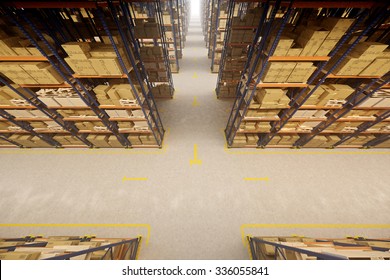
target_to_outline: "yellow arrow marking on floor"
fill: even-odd
[[[38,224],[29,224],[31,223],[17,224],[10,223],[8,224],[0,224],[0,227],[74,227],[72,228],[79,227],[108,227],[106,228],[113,227],[117,227],[115,228],[124,227],[122,228],[129,227],[143,227],[147,229],[147,236],[145,240],[145,244],[148,245],[150,237],[151,230],[151,226],[148,224],[92,224],[94,223],[86,224],[58,224],[54,223],[52,224],[48,223]]]
[[[198,78],[198,76],[196,72],[195,72],[192,77],[193,78]]]
[[[194,165],[201,165],[202,163],[202,161],[198,159],[198,149],[197,144],[194,144],[194,159],[192,160],[190,160],[190,164],[191,166]]]
[[[199,106],[199,104],[197,100],[197,98],[195,95],[193,102],[192,101],[192,106],[195,107]]]
[[[259,178],[255,178],[247,177],[243,179],[246,181],[269,181],[269,178],[267,177]]]
[[[125,181],[145,181],[149,179],[143,177],[133,178],[129,178],[125,176],[125,177],[122,178],[123,183]]]

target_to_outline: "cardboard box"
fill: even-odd
[[[90,61],[85,59],[85,60],[74,59],[67,57],[65,60],[75,73],[81,75],[98,75],[97,71],[95,70]]]
[[[390,58],[385,57],[385,58],[378,57],[370,64],[359,73],[359,76],[382,76],[386,74],[386,73],[390,71]]]
[[[117,58],[90,58],[89,61],[90,61],[92,66],[98,74],[99,75],[121,75],[123,72],[120,64]]]
[[[40,84],[60,84],[64,82],[63,78],[59,75],[55,69],[47,62],[22,62],[24,63],[20,63],[20,67],[24,70],[35,80]]]
[[[41,253],[39,252],[23,253],[25,252],[7,252],[5,253],[0,253],[0,260],[37,260],[39,257]]]
[[[89,52],[91,48],[90,49],[90,44],[87,42],[69,42],[61,45],[62,47],[69,56],[70,57],[73,59],[88,59],[90,56]]]
[[[288,52],[292,46],[294,42],[294,39],[284,35],[283,37],[282,35],[273,54],[273,56],[286,56]],[[272,36],[270,41],[268,44],[267,48],[267,52],[268,54],[272,46],[272,42],[275,40],[275,36]]]
[[[373,59],[366,59],[356,58],[349,56],[347,56],[336,68],[333,72],[333,74],[338,75],[359,75],[366,67],[372,63]],[[331,59],[331,61],[325,68],[328,70],[334,63],[340,59],[340,56],[335,56],[335,57]]]
[[[298,36],[297,41],[299,44],[303,46],[303,49],[300,55],[303,56],[314,56],[328,35],[329,31],[323,28],[314,26],[310,26],[309,28],[304,29],[302,33]]]
[[[329,54],[337,44],[339,41],[340,40],[329,39],[325,39],[317,51],[314,55],[315,56],[328,56]]]
[[[316,69],[311,62],[299,62],[298,64],[297,62],[295,67],[288,77],[286,81],[290,83],[305,83],[307,80]]]
[[[281,63],[282,67],[279,72],[277,77],[275,78],[275,82],[279,82],[281,83],[286,82],[288,78],[294,69],[297,63],[293,62],[285,62]]]
[[[328,33],[327,39],[335,40],[339,40],[346,32],[353,23],[355,19],[337,18],[327,17],[322,21],[321,26],[325,27],[328,30],[330,30],[329,35]]]
[[[17,54],[15,55],[22,56],[29,56],[32,54],[24,47],[12,47],[12,50]]]
[[[350,56],[358,58],[365,60],[365,59],[369,60],[373,60],[374,59],[385,51],[388,46],[388,45],[376,42],[359,42],[353,49],[350,54]]]
[[[267,68],[264,73],[263,78],[263,82],[275,82],[278,76],[280,71],[282,70],[283,64],[284,63],[280,63],[270,62],[267,67]],[[257,67],[259,68],[255,71],[259,72],[260,71],[260,67]]]
[[[0,41],[0,55],[5,56],[14,56],[18,55],[12,50],[12,47],[18,47],[20,46],[18,37],[10,37],[6,38],[2,38]]]

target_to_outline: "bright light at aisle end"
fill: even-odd
[[[190,0],[191,4],[191,17],[194,18],[199,18],[200,16],[200,0]]]

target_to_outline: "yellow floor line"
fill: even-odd
[[[244,180],[247,181],[269,181],[269,178],[267,177],[259,178],[245,177]]]
[[[133,177],[135,178],[130,178],[125,176],[125,177],[122,178],[123,183],[125,181],[147,181],[148,179],[149,178],[141,177],[137,177],[139,178]]]
[[[339,229],[343,228],[344,229],[348,228],[365,229],[390,229],[390,224],[244,224],[240,226],[241,238],[244,246],[247,246],[245,231],[245,229],[250,228],[288,228],[303,229],[307,228],[316,229]]]
[[[195,96],[194,95],[194,99],[192,103],[192,106],[195,107],[199,106],[199,104],[197,100],[197,97]]]
[[[194,159],[190,160],[190,166],[195,165],[201,165],[202,163],[202,161],[198,159],[198,149],[197,144],[194,144]]]
[[[40,224],[24,223],[19,224],[13,223],[3,223],[5,224],[0,224],[0,227],[73,227],[71,228],[80,227],[104,227],[108,228],[113,227],[117,228],[142,227],[147,229],[147,236],[145,240],[145,244],[148,245],[149,243],[151,231],[151,226],[148,224],[96,224],[92,223],[82,224],[72,224],[44,223]]]

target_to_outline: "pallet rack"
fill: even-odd
[[[21,238],[0,238],[0,259],[5,260],[94,260],[136,260],[140,249],[141,237],[135,238],[97,238],[94,236],[53,236],[46,238],[39,236],[28,236]]]
[[[252,44],[258,24],[259,18],[255,16],[260,12],[260,3],[238,3],[231,1],[228,6],[226,23],[226,27],[221,27],[219,31],[225,33],[225,38],[219,63],[219,68],[216,89],[217,98],[235,97],[235,91],[241,76],[241,72],[244,67],[247,60],[246,54],[248,46]],[[241,37],[241,40],[236,37]]]
[[[248,237],[247,238],[249,245],[252,260],[341,260],[390,260],[390,255],[389,251],[390,245],[390,239],[382,239],[350,238],[335,239],[323,238],[297,237]]]
[[[168,60],[168,65],[171,70],[163,69],[158,72],[167,72],[178,73],[180,68],[179,63],[179,59],[181,59],[188,27],[188,12],[187,14],[188,1],[180,0],[171,0],[167,1],[146,1],[147,3],[143,1],[132,1],[132,14],[135,19],[149,19],[153,16],[161,27],[160,33],[162,33],[161,40],[151,40],[152,38],[145,40],[138,38],[141,46],[149,45],[160,46],[164,49],[164,59]],[[151,67],[151,70],[155,72],[156,68]],[[171,75],[169,73],[167,79],[171,79]]]
[[[342,147],[388,147],[390,130],[384,126],[388,121],[390,106],[378,107],[361,107],[368,100],[389,84],[388,74],[362,76],[356,75],[337,75],[333,73],[361,41],[368,36],[368,41],[377,41],[386,42],[388,35],[387,25],[389,17],[388,5],[384,2],[373,1],[347,2],[265,1],[233,1],[238,3],[247,2],[248,5],[258,2],[263,11],[252,42],[248,48],[245,65],[238,80],[224,82],[222,78],[224,73],[221,68],[218,79],[217,89],[222,84],[233,83],[235,100],[225,131],[228,147],[288,147],[293,148],[322,146],[327,148]],[[284,31],[290,28],[298,28],[303,21],[328,17],[355,19],[343,36],[339,38],[328,55],[314,56],[273,56]],[[292,60],[294,64],[311,61],[316,68],[306,82],[279,82],[265,81],[266,73],[274,62],[291,62]],[[320,106],[307,105],[307,101],[321,86],[330,85],[349,85],[353,90],[341,104],[328,104]],[[253,97],[262,89],[276,89],[287,91],[288,102],[280,105],[260,107]],[[309,109],[314,110],[329,110],[319,119],[309,117],[303,118],[298,115]],[[362,118],[346,118],[358,110],[376,110],[375,114]],[[349,131],[335,130],[334,125],[340,122],[354,122],[356,126]],[[226,29],[231,30],[235,2],[230,4]],[[302,130],[297,128],[301,121],[316,123],[310,129]],[[317,145],[319,138],[323,140],[324,136],[329,141],[327,145]],[[265,113],[253,118],[253,111],[271,113],[273,118]],[[385,129],[376,130],[381,124]],[[255,126],[261,129],[253,128],[253,122],[257,122]],[[229,35],[224,42],[226,47]],[[339,57],[339,50],[344,51]]]
[[[0,76],[0,82],[15,94],[24,102],[14,105],[8,104],[0,106],[1,123],[12,124],[20,129],[16,131],[0,129],[2,142],[15,147],[123,147],[131,148],[146,147],[161,147],[164,134],[164,129],[154,99],[153,92],[156,86],[146,74],[144,63],[140,56],[140,44],[135,37],[131,12],[131,4],[123,1],[117,2],[107,1],[101,2],[85,1],[81,2],[9,2],[2,5],[1,13],[14,32],[28,40],[42,56],[0,56],[1,61],[29,62],[44,61],[53,68],[63,81],[59,84],[21,84],[17,85],[5,76]],[[69,42],[85,42],[94,46],[109,48],[114,54],[117,67],[123,74],[80,74],[69,66],[63,45]],[[127,93],[132,92],[134,99],[113,105],[103,104],[95,95],[94,89],[100,85],[126,85]],[[45,104],[36,91],[40,89],[71,89],[84,104],[78,106]],[[8,113],[7,110],[26,111],[30,112],[34,109],[41,112],[38,117],[24,118],[16,117]],[[30,125],[38,121],[54,121],[57,129],[37,129]],[[99,121],[99,126],[94,129],[83,129],[83,122]],[[113,110],[132,113],[132,115],[114,117],[107,114]],[[144,1],[158,9],[159,2]],[[75,116],[66,116],[65,110],[73,110]],[[34,136],[21,144],[20,136],[24,138]],[[88,116],[79,116],[81,111],[88,111]],[[172,78],[168,81],[173,85]]]

